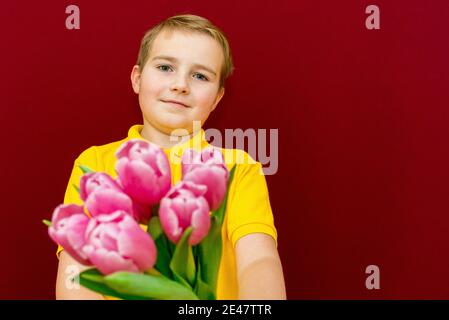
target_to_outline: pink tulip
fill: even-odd
[[[198,152],[192,149],[189,149],[184,152],[182,158],[182,173],[184,181],[191,181],[197,184],[205,185],[207,189],[205,196],[211,210],[217,210],[224,198],[226,192],[229,173],[224,161],[222,153],[217,148],[210,147]]]
[[[117,211],[113,213],[97,216],[91,219],[87,227],[86,234],[86,244],[83,250],[90,260],[103,274],[107,275],[118,271],[141,272],[151,269],[155,264],[157,255],[156,248],[153,240],[150,235],[143,231],[136,221],[124,211]]]
[[[124,192],[109,188],[104,188],[100,187],[90,194],[85,202],[85,205],[91,216],[97,216],[101,214],[108,214],[114,212],[118,210],[123,210],[129,214],[134,216],[134,212],[132,199],[126,194]]]
[[[124,192],[120,186],[112,177],[105,173],[101,172],[93,172],[91,173],[87,173],[82,176],[80,180],[80,197],[84,202],[92,192],[99,188],[106,188],[114,190]]]
[[[133,139],[122,144],[116,152],[116,156],[118,160],[115,167],[121,184],[125,192],[133,199],[144,205],[152,205],[157,204],[160,200],[168,191],[171,185],[171,180],[170,165],[166,155],[162,149],[156,145],[139,139]]]
[[[85,265],[89,265],[91,264],[88,259],[86,254],[82,250],[85,244],[85,231],[89,222],[89,218],[83,211],[83,207],[74,204],[66,205],[62,204],[55,209],[52,216],[52,226],[47,230],[51,239],[64,248],[65,251],[76,260]]]
[[[113,212],[117,210],[123,210],[132,214],[133,212],[133,206],[131,198],[125,194],[120,185],[111,177],[108,174],[100,172],[86,173],[81,177],[80,184],[80,198],[85,201],[85,205],[90,214],[94,216],[101,214],[105,214]]]
[[[206,193],[206,187],[202,185],[198,185],[189,181],[182,181],[173,187],[161,201],[159,211],[159,215],[162,228],[169,239],[176,244],[180,239],[187,228],[191,226],[193,229],[188,241],[190,245],[197,245],[207,234],[210,227],[210,221],[209,206],[203,195]]]

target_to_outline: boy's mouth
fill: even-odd
[[[189,108],[189,106],[181,102],[174,100],[163,100],[161,99],[162,102],[173,104],[177,105],[182,107]]]

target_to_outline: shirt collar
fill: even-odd
[[[163,148],[164,152],[169,156],[172,155],[180,159],[185,150],[190,148],[195,150],[200,151],[210,145],[205,138],[205,131],[201,128],[193,137],[186,141],[180,144],[175,145],[170,148]],[[128,140],[137,138],[142,140],[149,141],[142,137],[140,133],[143,128],[143,125],[133,125],[128,132]]]

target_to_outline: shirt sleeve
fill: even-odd
[[[94,171],[97,171],[97,157],[95,147],[90,147],[81,153],[75,160],[67,186],[65,193],[64,200],[63,204],[73,204],[82,205],[83,203],[78,192],[75,188],[79,188],[80,182],[83,172],[79,166],[83,165],[89,168]],[[63,249],[59,244],[56,254],[59,260],[59,254]]]
[[[270,203],[268,190],[266,180],[260,162],[253,161],[248,163],[238,164],[235,173],[233,183],[232,181],[233,189],[229,189],[229,199],[227,211],[228,217],[228,237],[234,248],[238,239],[246,235],[253,233],[264,233],[269,235],[273,238],[277,245],[277,232],[274,224],[274,220]],[[249,155],[246,156],[251,159]]]

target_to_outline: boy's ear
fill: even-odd
[[[141,74],[140,69],[138,65],[134,65],[134,66],[131,73],[131,81],[133,89],[133,91],[137,94],[139,94],[140,82]]]
[[[225,91],[225,88],[223,87],[222,86],[219,90],[218,94],[217,95],[215,103],[211,110],[211,112],[214,110],[224,95]]]

